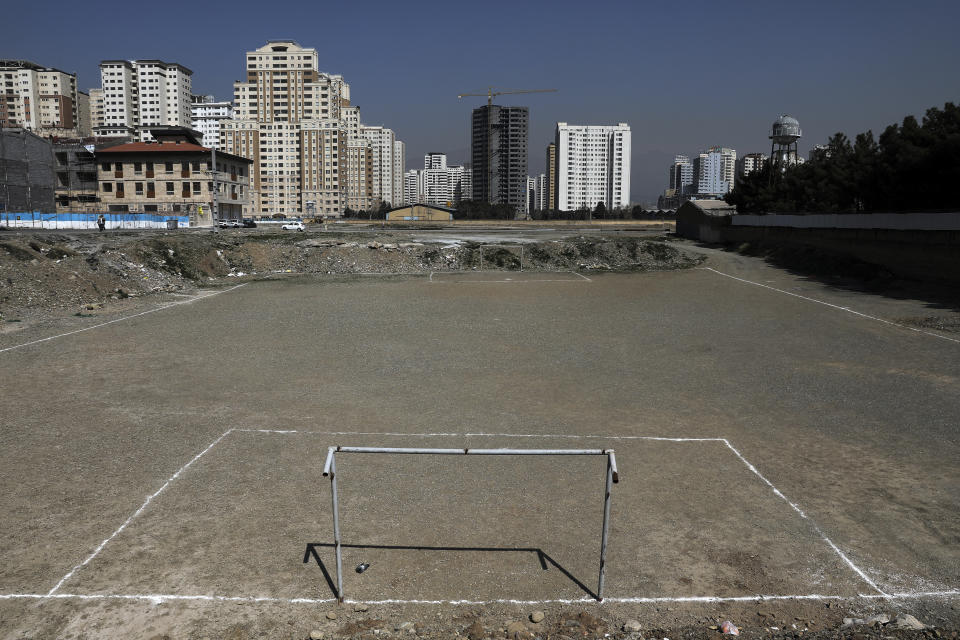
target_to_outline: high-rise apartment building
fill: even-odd
[[[472,113],[472,133],[471,144],[473,200],[496,204],[509,204],[519,216],[525,213],[527,198],[527,156],[529,111],[527,107],[505,107],[494,105],[475,108]]]
[[[95,131],[103,125],[104,117],[103,91],[102,88],[91,88],[88,92],[90,109],[91,133]]]
[[[592,209],[601,201],[609,209],[629,206],[630,192],[631,132],[629,124],[623,123],[613,126],[571,125],[559,121],[556,130],[556,205],[558,210],[569,211],[585,208]]]
[[[102,117],[94,132],[99,137],[126,136],[144,141],[152,141],[150,129],[159,126],[191,127],[192,71],[182,65],[158,60],[105,60],[100,63],[102,100]]]
[[[295,216],[307,212],[323,215],[340,216],[346,203],[345,186],[341,181],[342,162],[349,136],[346,124],[341,121],[341,111],[350,105],[350,89],[342,76],[319,72],[317,49],[306,48],[291,40],[276,40],[246,54],[246,79],[234,84],[235,115],[233,119],[221,121],[221,149],[254,160],[252,213],[263,215],[281,214]]]
[[[546,154],[546,169],[545,173],[547,182],[547,190],[544,209],[552,211],[556,209],[556,143],[553,142],[547,145]]]
[[[737,155],[734,149],[722,147],[712,147],[701,153],[694,163],[694,170],[697,186],[697,195],[705,196],[721,197],[733,189],[735,179]]]
[[[76,75],[24,60],[2,59],[0,63],[0,128],[23,128],[43,137],[62,136],[83,137],[91,135],[84,122],[82,99],[86,99],[77,90]]]
[[[209,148],[219,148],[220,134],[220,122],[233,116],[233,103],[229,101],[215,101],[214,96],[208,95],[193,95],[191,99],[191,112],[192,128],[202,134],[202,145]]]
[[[668,189],[673,191],[673,195],[680,196],[695,193],[694,178],[694,167],[687,155],[676,155],[674,161],[669,170],[669,185]]]
[[[359,136],[371,142],[373,153],[373,181],[374,197],[390,206],[399,206],[399,202],[402,197],[402,191],[394,189],[394,154],[396,138],[393,130],[379,126],[369,126],[361,124],[359,128]]]
[[[426,204],[445,207],[455,207],[461,200],[469,198],[469,184],[468,177],[469,169],[462,166],[448,166],[445,153],[431,152],[424,156],[424,169],[407,171],[404,178],[404,204]]]
[[[526,217],[529,219],[529,213],[535,209],[536,195],[536,187],[537,183],[536,179],[528,176],[526,180],[527,184],[527,194],[525,212]]]
[[[743,177],[763,167],[767,162],[767,158],[765,154],[761,153],[750,153],[737,160],[737,175]]]
[[[535,197],[532,205],[532,209],[541,211],[548,210],[548,202],[550,187],[549,177],[545,172],[534,178],[534,191]]]
[[[345,206],[355,211],[368,211],[374,208],[373,181],[373,155],[372,144],[367,140],[356,138],[347,141],[345,152],[341,153],[342,182],[346,201]]]
[[[393,198],[392,202],[394,207],[404,205],[404,176],[406,163],[405,144],[399,140],[395,140],[393,151]]]

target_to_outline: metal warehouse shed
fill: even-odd
[[[391,210],[386,213],[386,221],[448,221],[453,220],[453,215],[454,209],[424,204],[416,204],[397,208]]]

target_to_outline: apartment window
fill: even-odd
[[[167,182],[165,183],[166,187],[166,194],[169,195],[174,195],[175,191],[174,190],[174,183],[172,182]]]
[[[111,169],[111,163],[107,162],[103,163],[101,163],[101,169],[104,171],[110,171]]]
[[[109,193],[113,191],[113,183],[109,182],[104,182],[106,183],[102,183],[102,190],[105,192]]]
[[[143,195],[144,191],[143,186],[145,185],[141,182],[136,182],[135,185],[135,193],[138,195]]]
[[[165,165],[165,171],[168,173],[172,173],[174,170],[174,163],[172,162],[166,162]],[[169,183],[167,184],[171,184],[173,183]]]

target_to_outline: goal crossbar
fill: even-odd
[[[607,460],[605,483],[600,561],[597,596],[598,601],[602,601],[604,582],[606,553],[609,529],[610,505],[612,484],[620,482],[614,449],[492,449],[470,448],[407,448],[330,446],[323,469],[323,477],[330,477],[331,485],[332,505],[337,582],[337,600],[342,603],[344,599],[341,542],[339,518],[336,460],[336,453],[400,454],[443,455],[534,455],[538,456],[567,455],[605,456]]]

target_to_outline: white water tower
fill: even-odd
[[[771,169],[778,166],[781,173],[789,165],[797,165],[797,142],[802,135],[799,123],[796,119],[784,113],[772,124],[772,134],[770,138],[772,142],[770,159]]]

